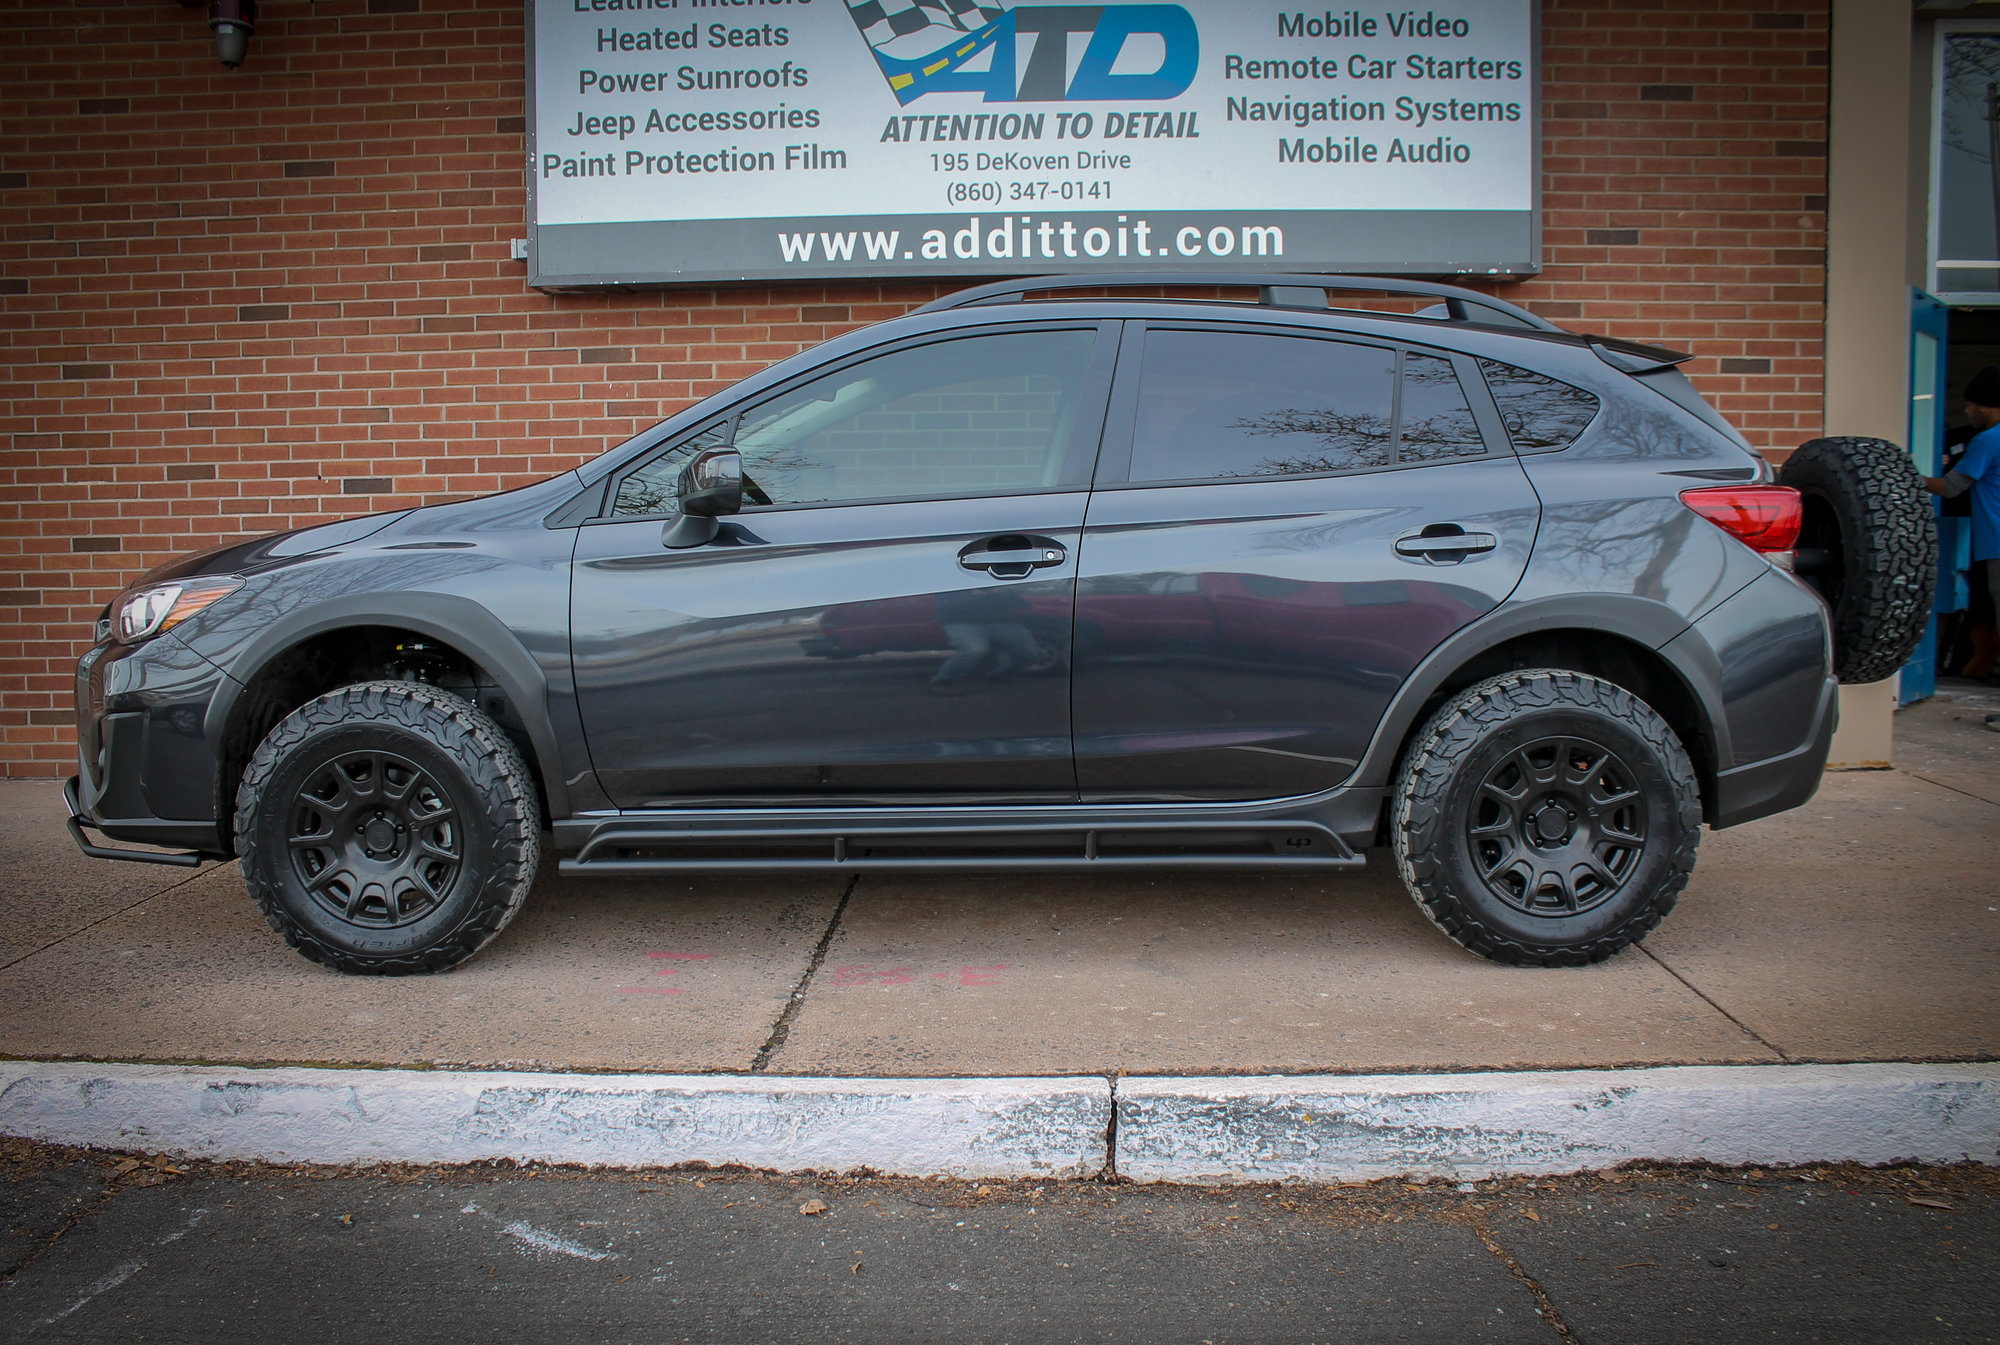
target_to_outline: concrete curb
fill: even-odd
[[[866,1167],[885,1174],[975,1177],[1072,1177],[1096,1175],[1106,1167],[1111,1092],[1105,1079],[888,1080],[157,1066],[77,1063],[0,1062],[0,1133],[87,1147],[157,1151],[189,1157],[325,1164],[456,1163],[492,1159],[639,1167],[701,1162],[782,1171],[843,1171]]]
[[[1415,1174],[1467,1178],[1576,1171],[1638,1160],[1781,1164],[1848,1160],[2000,1163],[2000,1064],[1684,1067],[1501,1074],[1119,1079],[1096,1078],[865,1079],[211,1067],[0,1061],[0,1134],[89,1147],[154,1151],[189,1157],[325,1164],[450,1163],[501,1159],[633,1168],[700,1162],[781,1171],[855,1171],[972,1178],[1089,1177],[1105,1171],[1116,1106],[1116,1172],[1139,1182],[1354,1181]]]
[[[1636,1160],[1782,1164],[1843,1161],[1877,1164],[1900,1160],[2000,1163],[2000,1064],[1859,1064],[1692,1067],[1506,1074],[1125,1079],[1118,1085],[1118,1173],[1139,1182],[1361,1181],[1390,1176],[1428,1175],[1458,1178],[1570,1172]]]

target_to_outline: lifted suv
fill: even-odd
[[[1804,503],[1691,388],[1672,351],[1568,333],[1495,298],[1447,286],[1335,276],[1145,276],[1034,279],[972,289],[784,361],[562,476],[507,494],[315,527],[195,555],[152,571],[112,602],[77,673],[81,775],[70,784],[73,835],[91,855],[185,863],[234,855],[270,924],[305,956],[347,972],[392,973],[449,968],[496,936],[525,899],[549,830],[566,873],[1176,868],[1342,869],[1386,843],[1418,904],[1449,937],[1509,963],[1587,964],[1642,938],[1673,905],[1693,866],[1701,823],[1726,827],[1800,804],[1815,792],[1835,722],[1835,604],[1842,666],[1882,677],[1907,655],[1929,607],[1922,541],[1930,518],[1906,458],[1880,441],[1817,441],[1817,491]],[[1249,284],[1259,301],[1079,296],[1078,291]],[[1422,313],[1334,308],[1328,290],[1434,300]],[[164,855],[91,845],[82,829],[188,851]],[[1789,570],[1802,513],[1825,524]],[[1840,520],[1874,519],[1868,546]]]

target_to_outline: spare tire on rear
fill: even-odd
[[[1795,451],[1778,471],[1778,484],[1798,489],[1803,496],[1804,520],[1797,551],[1797,573],[1820,593],[1831,608],[1836,676],[1844,684],[1872,683],[1889,677],[1907,662],[1924,635],[1931,612],[1938,561],[1935,510],[1908,453],[1890,441],[1858,437],[1831,437],[1811,440]]]

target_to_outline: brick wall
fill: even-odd
[[[61,5],[0,0],[0,359],[0,773],[53,776],[73,769],[68,680],[91,618],[127,577],[167,556],[233,536],[517,485],[571,466],[671,411],[800,348],[936,296],[936,285],[818,286],[555,297],[529,291],[508,242],[524,232],[523,44],[518,0],[267,0],[247,65],[232,73],[214,62],[201,11],[158,0]],[[1569,326],[1694,349],[1696,382],[1761,447],[1782,451],[1817,431],[1820,404],[1827,12],[1821,0],[1548,0],[1544,16],[1546,273],[1499,292]]]

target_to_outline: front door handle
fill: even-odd
[[[1051,539],[1021,535],[1002,535],[975,542],[958,553],[958,563],[965,569],[986,572],[997,578],[1022,578],[1038,569],[1062,564],[1066,559],[1066,550]]]
[[[1397,554],[1438,564],[1458,563],[1468,556],[1493,551],[1499,544],[1498,537],[1490,533],[1467,532],[1458,524],[1431,524],[1416,533],[1403,536],[1395,541],[1393,548]]]

